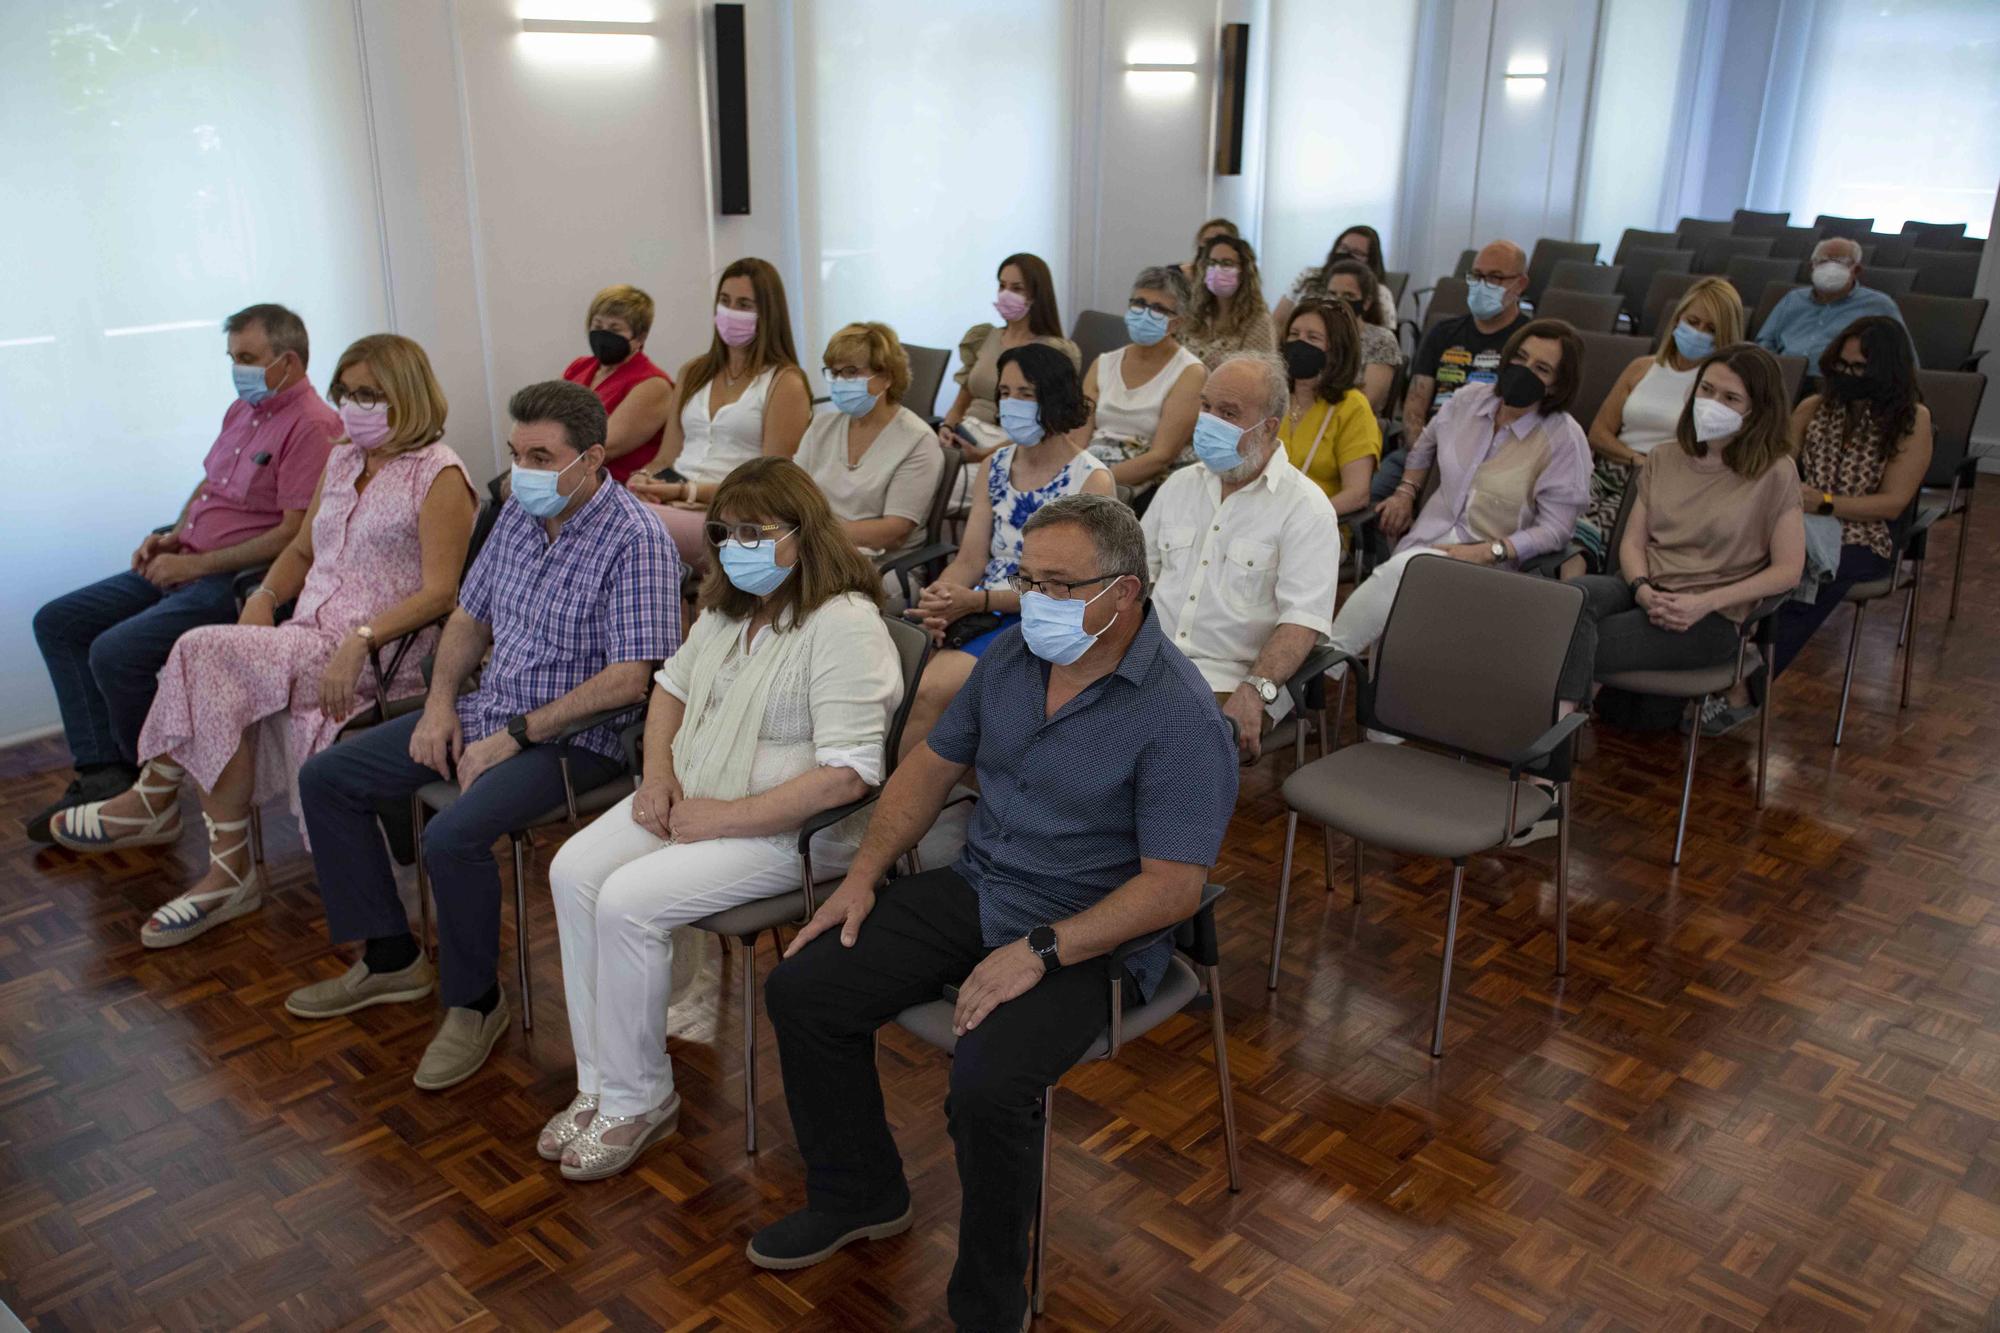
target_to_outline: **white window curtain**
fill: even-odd
[[[815,0],[798,8],[799,212],[806,290],[800,354],[817,384],[820,353],[831,333],[850,321],[887,322],[904,342],[953,350],[968,325],[994,318],[995,270],[1009,252],[1035,252],[1050,264],[1059,288],[1067,281],[1073,16],[1067,0]]]
[[[1590,106],[1591,111],[1577,239],[1599,242],[1601,255],[1608,263],[1625,228],[1672,228],[1671,201],[1678,194],[1678,165],[1671,160],[1690,0],[1604,0]]]
[[[1766,115],[1766,130],[1778,141],[1759,144],[1758,175],[1762,194],[1806,223],[1819,214],[1874,218],[1876,231],[1897,232],[1906,221],[1964,222],[1973,237],[1987,234],[2000,175],[2000,2],[1982,0],[1788,0],[1785,20],[1805,23],[1804,56],[1798,63],[1790,117]]]
[[[1409,259],[1394,252],[1417,40],[1418,0],[1382,0],[1369,4],[1336,4],[1321,0],[1270,0],[1270,80],[1261,261],[1266,293],[1275,303],[1302,269],[1320,264],[1344,227],[1371,224],[1383,237],[1388,268],[1408,269]]]
[[[383,324],[383,284],[355,34],[349,6],[299,0],[215,7],[188,0],[44,0],[0,6],[0,123],[8,127],[0,167],[0,253],[7,255],[0,311],[0,436],[13,467],[0,494],[0,530],[9,572],[0,594],[0,742],[53,725],[55,704],[28,625],[38,604],[72,587],[120,571],[147,530],[176,518],[233,394],[219,321],[256,300],[285,302],[306,318],[313,348],[310,376],[321,388],[344,343]]]

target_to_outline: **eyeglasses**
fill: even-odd
[[[872,378],[876,372],[871,369],[861,367],[845,366],[840,367],[824,366],[823,371],[826,378],[844,380],[864,380]]]
[[[348,400],[354,401],[360,408],[371,409],[386,404],[388,400],[385,394],[378,390],[365,387],[350,389],[337,382],[332,387],[330,396],[333,402],[337,406]]]
[[[1475,268],[1467,274],[1469,281],[1503,284],[1521,276],[1518,272],[1512,274],[1493,271],[1483,271]]]
[[[1128,303],[1128,308],[1133,312],[1149,311],[1163,318],[1171,319],[1179,314],[1178,310],[1158,303],[1145,301],[1134,296]]]
[[[1335,250],[1336,260],[1351,260],[1364,263],[1368,262],[1368,256],[1366,252],[1343,248]]]
[[[1865,376],[1868,372],[1868,363],[1864,361],[1854,361],[1842,359],[1835,362],[1835,370],[1840,374],[1850,376]]]
[[[709,521],[704,524],[704,533],[709,545],[719,547],[732,538],[745,548],[757,548],[764,542],[764,534],[782,530],[784,534],[774,539],[774,543],[797,531],[796,527],[787,528],[782,524],[760,524],[749,522],[731,524],[719,521]]]
[[[1030,579],[1018,574],[1008,578],[1008,584],[1017,594],[1024,595],[1030,592],[1038,592],[1055,600],[1068,600],[1075,589],[1124,577],[1123,573],[1111,573],[1075,581],[1047,580]]]

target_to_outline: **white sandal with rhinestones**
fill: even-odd
[[[208,834],[212,864],[233,881],[229,888],[185,893],[158,908],[142,928],[141,941],[147,948],[166,948],[185,943],[226,922],[255,911],[261,906],[261,870],[253,863],[247,876],[238,874],[224,858],[243,853],[250,846],[249,819],[217,822],[203,813]],[[221,834],[242,834],[233,847],[218,847]]]
[[[588,1181],[601,1179],[623,1172],[648,1148],[677,1129],[680,1106],[680,1097],[675,1092],[665,1106],[654,1111],[631,1116],[607,1116],[600,1110],[590,1123],[566,1149],[559,1169],[564,1178],[573,1181]],[[646,1125],[644,1131],[628,1145],[605,1144],[603,1137],[606,1133],[635,1123]]]
[[[595,1114],[599,1104],[598,1095],[579,1092],[568,1106],[547,1122],[537,1141],[538,1156],[547,1161],[560,1161],[565,1148],[582,1134]]]

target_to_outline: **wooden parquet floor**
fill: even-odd
[[[1320,893],[1320,839],[1303,830],[1281,991],[1268,994],[1262,972],[1283,829],[1276,760],[1250,771],[1221,868],[1227,1005],[1246,1189],[1227,1193],[1205,1023],[1187,1016],[1067,1081],[1057,1100],[1047,1329],[1991,1329],[2000,1259],[2000,555],[1972,559],[1960,620],[1945,626],[1945,568],[1927,578],[1914,707],[1894,707],[1894,615],[1870,616],[1846,747],[1829,746],[1848,617],[1837,615],[1782,690],[1767,810],[1752,809],[1748,739],[1705,745],[1686,861],[1669,869],[1681,740],[1607,732],[1578,785],[1569,978],[1553,979],[1551,843],[1473,864],[1444,1061],[1425,1054],[1447,880],[1444,866],[1374,853],[1363,906],[1349,905],[1346,844],[1336,844],[1336,893]],[[572,1086],[552,914],[544,887],[531,895],[537,1030],[510,1032],[479,1077],[440,1096],[414,1091],[408,1077],[434,1021],[428,1006],[382,1008],[319,1025],[292,1020],[279,1005],[289,988],[340,970],[288,818],[268,815],[275,891],[259,914],[179,951],[144,951],[137,926],[191,872],[194,831],[175,852],[88,862],[0,835],[0,1298],[34,1329],[941,1329],[959,1195],[942,1118],[943,1059],[892,1032],[880,1061],[916,1196],[915,1230],[792,1276],[758,1272],[740,1256],[745,1237],[802,1197],[773,1045],[762,1045],[763,1152],[742,1153],[735,963],[722,961],[672,1023],[683,1130],[622,1179],[572,1187],[533,1154],[534,1133]],[[7,828],[58,790],[59,747],[47,743],[0,755],[0,824]]]

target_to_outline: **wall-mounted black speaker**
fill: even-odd
[[[751,208],[745,26],[745,5],[740,3],[718,3],[714,5],[718,195],[720,212],[724,215],[749,215]]]
[[[1242,172],[1250,26],[1246,23],[1229,23],[1222,26],[1217,85],[1218,104],[1215,171],[1217,175],[1232,176]]]

